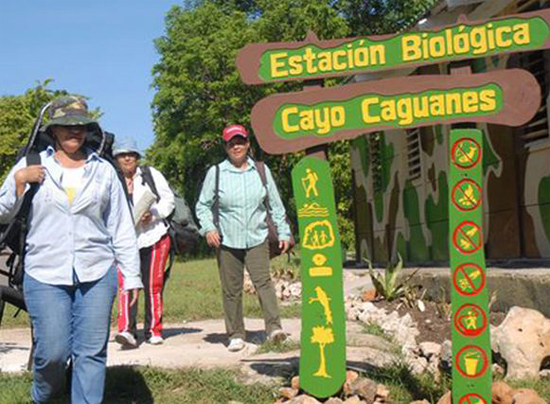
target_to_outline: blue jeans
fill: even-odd
[[[61,391],[65,383],[65,377],[68,360],[72,360],[71,404],[88,403],[101,403],[103,399],[106,369],[106,363],[111,311],[117,287],[116,267],[112,267],[103,278],[93,282],[80,283],[70,286],[44,284],[25,274],[23,287],[26,304],[34,330],[34,346],[33,369],[34,377],[31,393],[32,399],[37,403],[44,403]]]

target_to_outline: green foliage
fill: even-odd
[[[335,7],[341,12],[348,22],[352,35],[390,34],[396,32],[401,32],[408,29],[412,26],[432,8],[440,0],[371,0],[367,1],[359,0],[340,0],[335,3]]]
[[[404,278],[400,278],[400,273],[403,267],[403,261],[401,255],[398,253],[398,261],[395,265],[389,261],[383,274],[379,274],[375,272],[370,261],[368,261],[369,267],[369,273],[378,296],[380,296],[389,301],[404,297],[406,296],[410,287],[409,282],[418,271],[418,269]]]
[[[397,25],[401,30],[404,21],[421,16],[433,0],[396,1],[378,0],[368,7],[368,15],[364,14],[362,3],[356,0],[278,0],[187,0],[184,6],[174,6],[167,14],[165,35],[154,42],[160,59],[153,69],[153,86],[156,91],[152,107],[156,140],[147,155],[148,159],[165,173],[170,182],[177,185],[192,205],[197,199],[201,184],[207,169],[225,158],[220,137],[222,128],[229,123],[241,123],[250,128],[250,111],[259,100],[273,93],[303,90],[301,83],[280,83],[258,86],[245,85],[240,79],[234,62],[239,49],[250,43],[293,41],[303,40],[310,29],[322,39],[341,38],[364,32],[374,21],[372,32],[393,30]],[[355,245],[353,227],[351,170],[348,142],[338,142],[328,147],[334,183],[341,238],[346,249]],[[266,162],[271,169],[290,217],[295,222],[296,217],[291,182],[291,169],[304,153],[296,153],[280,156],[263,155],[257,144],[253,143],[253,154]],[[343,79],[327,79],[324,86],[338,85]]]

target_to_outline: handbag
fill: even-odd
[[[269,193],[267,190],[267,183],[265,171],[265,164],[261,161],[256,161],[255,164],[263,185],[266,189],[266,197],[265,201],[266,209],[266,222],[268,230],[268,234],[267,238],[268,242],[270,259],[275,257],[281,255],[282,251],[279,247],[279,241],[277,228],[271,216],[270,210]],[[285,212],[285,220],[291,230],[290,235],[288,253],[292,250],[295,245],[295,240],[293,236],[292,227],[289,219]]]

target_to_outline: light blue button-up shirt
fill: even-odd
[[[260,176],[252,159],[248,157],[248,168],[243,171],[237,168],[227,159],[219,164],[219,226],[223,245],[231,248],[242,249],[254,247],[265,241],[268,233],[266,221],[266,207],[264,202],[268,191],[272,218],[278,232],[279,240],[290,240],[290,229],[285,219],[285,210],[269,168],[265,165],[266,179],[266,187],[263,186]],[[196,205],[196,214],[201,226],[201,234],[204,235],[215,228],[212,210],[215,195],[216,167],[212,166],[207,172],[199,199]]]
[[[41,282],[54,285],[73,285],[75,275],[79,282],[88,282],[101,279],[116,263],[124,276],[124,285],[127,290],[142,287],[139,270],[139,255],[135,230],[128,203],[121,184],[113,167],[95,153],[89,153],[84,169],[82,186],[70,205],[65,191],[62,186],[63,169],[54,157],[54,149],[50,147],[40,153],[41,163],[45,170],[45,178],[34,197],[29,217],[29,230],[26,241],[25,272],[29,275]],[[26,159],[21,159],[11,170],[0,190],[0,222],[6,223],[14,216],[20,207],[24,195],[17,198],[14,175],[16,171],[26,166]]]

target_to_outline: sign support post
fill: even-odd
[[[483,236],[483,212],[482,208],[483,136],[482,131],[477,129],[452,129],[450,136],[450,193],[449,197],[450,263],[452,284],[451,291],[451,329],[453,360],[452,373],[452,396],[453,404],[491,404],[491,354],[489,316]]]

